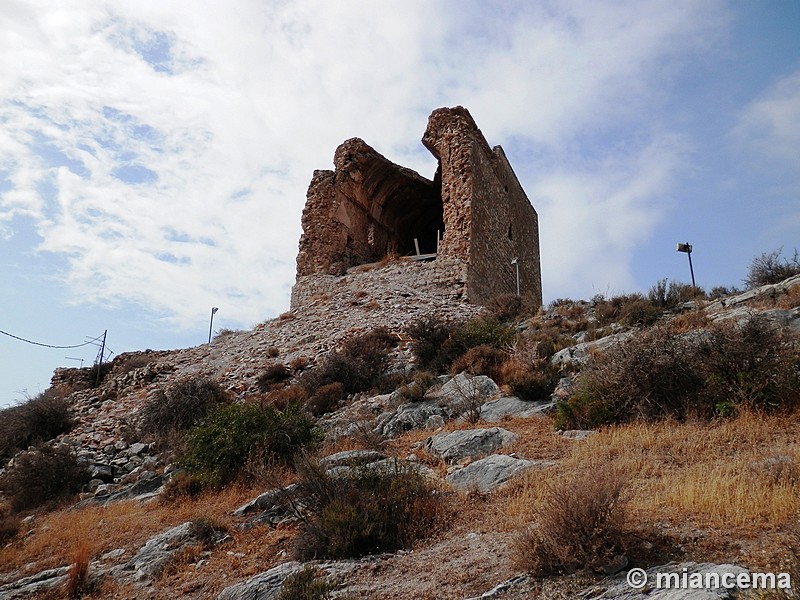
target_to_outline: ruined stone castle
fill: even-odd
[[[518,293],[540,306],[542,296],[537,215],[500,146],[490,147],[468,111],[462,107],[436,109],[430,116],[422,142],[439,162],[433,181],[390,161],[359,138],[349,139],[338,147],[334,156],[335,170],[316,170],[307,192],[297,264],[297,279],[292,295],[292,308],[300,306],[341,277],[390,257],[406,263],[410,283],[479,305],[495,295]]]

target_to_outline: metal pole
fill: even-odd
[[[96,386],[100,386],[99,385],[101,374],[101,369],[103,362],[105,347],[106,342],[107,330],[104,331],[98,362],[97,360],[97,367]]]
[[[518,258],[514,258],[511,262],[511,264],[515,265],[516,273],[516,284],[517,296],[520,296],[520,284],[519,263]]]
[[[212,342],[211,341],[212,336],[213,322],[214,314],[219,310],[218,307],[212,307],[211,312],[209,331],[208,339],[208,343]]]
[[[695,281],[695,277],[693,272],[693,268],[691,255],[691,251],[690,249],[687,253],[689,262],[691,278],[693,287],[696,287]]]

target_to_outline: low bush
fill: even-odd
[[[74,423],[67,399],[55,389],[51,388],[46,391],[32,398],[21,404],[0,410],[0,459],[10,458],[15,452],[52,439],[61,434],[70,430]]]
[[[480,346],[488,346],[500,350],[512,345],[517,335],[513,328],[503,324],[493,318],[478,317],[457,325],[434,318],[423,319],[414,323],[406,329],[412,339],[411,347],[415,357],[417,367],[422,370],[429,370],[436,373],[451,371],[454,363],[471,349]]]
[[[531,401],[540,401],[549,399],[554,390],[559,378],[558,369],[550,365],[549,359],[537,359],[532,363],[527,364],[514,357],[504,362],[500,369],[498,382],[509,387],[512,394],[524,400]]]
[[[414,321],[407,326],[406,333],[411,339],[410,347],[413,354],[417,368],[421,370],[427,370],[438,373],[447,371],[452,361],[450,357],[442,353],[443,346],[457,325],[438,316],[428,316],[421,319]]]
[[[331,592],[335,589],[335,585],[327,582],[325,576],[318,573],[317,569],[311,566],[306,566],[301,570],[287,577],[284,581],[276,600],[329,600],[333,598]]]
[[[741,409],[769,410],[796,405],[800,400],[800,371],[796,352],[777,328],[759,316],[743,322],[715,324],[708,328],[675,335],[669,325],[653,327],[590,359],[588,370],[579,379],[574,396],[557,407],[556,426],[566,428],[589,428],[639,419],[650,420],[669,417],[682,421],[689,417],[708,418],[730,415]]]
[[[417,402],[422,401],[430,390],[440,382],[435,375],[428,371],[417,371],[414,375],[413,379],[404,384],[398,390],[407,401],[412,402]]]
[[[485,307],[496,321],[503,322],[509,322],[518,318],[523,311],[523,305],[522,298],[514,294],[502,294],[490,298],[486,303]]]
[[[556,422],[558,427],[577,428],[590,428],[605,424],[622,422],[639,418],[648,419],[669,416],[683,419],[696,403],[703,382],[695,367],[696,345],[688,336],[673,336],[664,326],[657,326],[640,333],[606,351],[591,357],[588,370],[579,380],[575,396],[566,403],[559,404]]]
[[[267,393],[265,400],[267,404],[271,405],[280,410],[286,408],[289,404],[296,403],[302,404],[310,397],[304,386],[295,384],[273,390]]]
[[[700,298],[705,298],[705,292],[700,288],[689,284],[678,282],[669,282],[665,279],[659,281],[649,290],[647,299],[655,306],[664,309],[672,309],[686,302]]]
[[[295,551],[299,559],[325,558],[329,559],[350,558],[408,548],[416,541],[430,534],[442,515],[441,497],[428,480],[408,467],[397,465],[393,468],[382,469],[363,467],[342,475],[332,476],[321,467],[306,459],[298,463],[299,483],[298,491],[309,511],[302,515]]]
[[[607,468],[584,473],[550,486],[541,501],[534,509],[534,522],[517,540],[515,551],[517,566],[535,575],[545,575],[571,573],[578,571],[601,571],[602,567],[610,563],[619,555],[628,555],[632,536],[627,527],[626,502],[624,491],[625,477]]]
[[[301,382],[311,395],[321,386],[339,382],[345,395],[372,390],[379,386],[387,364],[390,350],[397,344],[397,338],[383,326],[368,333],[347,340],[339,350],[325,356],[317,367],[303,374]]]
[[[227,534],[228,530],[226,526],[213,518],[201,516],[191,520],[190,529],[191,534],[200,544],[203,550],[211,550],[218,542],[222,538]]]
[[[219,406],[187,434],[187,454],[182,462],[187,471],[197,476],[205,485],[220,486],[235,480],[254,452],[262,454],[265,459],[290,462],[297,452],[315,445],[319,440],[318,432],[314,428],[314,421],[296,402],[281,410],[269,405],[263,407],[253,404],[233,404]]]
[[[230,402],[230,398],[227,392],[211,379],[197,376],[180,379],[165,389],[159,389],[155,395],[144,404],[140,412],[140,421],[139,428],[142,435],[154,435],[162,441],[175,432],[183,432],[195,425],[213,410],[216,406]]]
[[[0,545],[4,544],[15,537],[18,533],[20,528],[21,522],[20,518],[16,515],[10,514],[0,514]]]
[[[22,453],[15,457],[13,466],[0,477],[0,488],[14,510],[19,511],[35,508],[41,506],[54,506],[76,495],[91,477],[85,466],[79,464],[75,455],[67,446],[52,447],[47,445],[42,445]]]
[[[749,267],[747,276],[744,281],[748,289],[770,284],[775,284],[795,275],[800,274],[800,257],[796,248],[791,259],[782,258],[782,247],[772,252],[762,254],[754,259]]]
[[[343,385],[337,382],[320,386],[306,403],[306,407],[312,415],[319,416],[336,410],[345,397]]]
[[[170,503],[179,502],[186,499],[196,499],[203,493],[203,482],[196,476],[184,471],[177,471],[164,486],[163,492],[159,496],[160,501],[164,503]]]
[[[703,397],[707,415],[711,413],[726,415],[742,408],[761,410],[794,405],[800,401],[800,359],[787,343],[779,329],[764,318],[754,317],[740,324],[723,323],[711,328],[708,337],[701,346],[697,368],[704,381]]]
[[[259,388],[262,392],[266,392],[283,383],[292,377],[291,371],[285,366],[279,363],[274,363],[266,366],[264,370],[258,377],[256,381]]]
[[[508,357],[507,353],[495,347],[485,344],[483,344],[469,349],[465,354],[455,360],[451,368],[452,373],[466,372],[472,375],[485,375],[498,382],[501,366]]]

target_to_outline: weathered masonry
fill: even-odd
[[[302,219],[303,233],[300,240],[297,261],[297,277],[291,305],[301,305],[311,289],[319,290],[326,280],[344,275],[352,268],[391,257],[405,258],[411,265],[427,259],[425,277],[420,278],[416,266],[414,278],[449,290],[458,289],[457,297],[479,304],[498,294],[517,292],[517,280],[521,294],[541,305],[541,286],[538,217],[500,146],[490,147],[467,110],[462,107],[436,109],[430,116],[422,142],[438,160],[438,168],[432,181],[407,168],[394,164],[357,137],[346,141],[336,149],[334,160],[335,170],[315,170],[308,192]]]

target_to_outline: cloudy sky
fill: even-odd
[[[488,1],[136,0],[2,0],[0,14],[0,331],[51,345],[76,345],[108,331],[108,347],[115,352],[192,346],[207,340],[210,307],[219,306],[213,328],[247,328],[287,310],[306,189],[314,169],[331,168],[334,148],[348,137],[360,136],[393,161],[432,177],[436,163],[419,142],[431,110],[440,106],[466,105],[491,145],[502,144],[540,218],[544,300],[648,290],[658,279],[689,281],[687,255],[675,253],[675,242],[691,242],[698,286],[741,285],[752,257],[782,247],[787,254],[800,245],[800,5],[797,0],[742,1],[650,0],[639,2],[586,0]],[[46,389],[53,367],[92,363],[98,348],[46,349],[0,334],[0,405]]]

